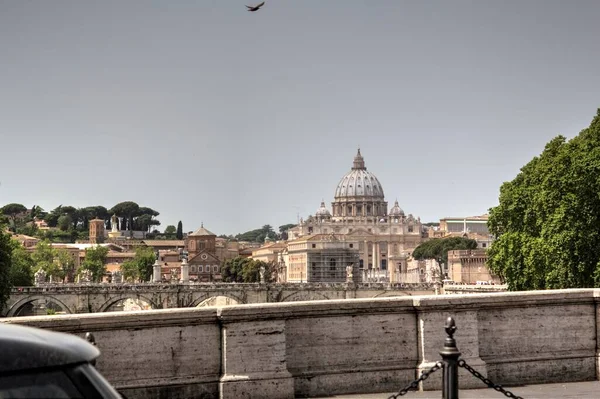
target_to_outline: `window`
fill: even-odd
[[[362,269],[363,269],[364,266],[363,259],[360,259],[359,262],[359,268]]]
[[[411,233],[413,232],[413,226],[408,226],[408,232]]]
[[[482,243],[482,247],[485,248],[486,248],[487,244],[486,243]]]
[[[203,266],[198,266],[198,272],[201,273],[203,272]]]
[[[381,262],[381,270],[387,270],[387,261],[386,259],[382,259]]]
[[[194,272],[195,274],[196,270],[196,266],[191,266],[191,272]]]
[[[330,266],[330,270],[335,270],[336,268],[336,259],[334,258],[330,258],[330,263],[329,261]]]
[[[351,242],[349,245],[349,248],[353,248],[353,244]]]
[[[311,233],[313,233],[313,227],[311,226],[308,227],[308,231],[309,235]]]
[[[217,273],[218,271],[218,267],[217,265],[213,265],[213,272]]]
[[[70,398],[83,397],[82,393],[77,389],[69,377],[63,371],[51,371],[47,372],[35,372],[4,376],[0,377],[0,397],[5,398],[62,398],[66,399]]]
[[[312,248],[316,248],[316,244],[313,243],[312,246]]]

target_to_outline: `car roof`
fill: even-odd
[[[0,368],[0,372],[20,371],[30,369],[45,367],[53,367],[92,361],[100,355],[100,351],[93,345],[78,336],[35,328],[0,322]]]

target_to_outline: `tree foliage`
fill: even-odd
[[[499,205],[490,209],[488,225],[491,232],[496,238],[488,252],[490,269],[504,280],[511,290],[550,289],[600,286],[600,185],[600,108],[591,124],[576,137],[568,141],[561,135],[547,143],[543,152],[521,168],[520,172],[512,181],[504,183],[500,188]]]
[[[24,205],[16,203],[12,203],[4,206],[0,209],[0,214],[5,215],[11,222],[12,226],[16,226],[17,222],[17,218],[27,212],[27,208]]]
[[[79,271],[86,270],[90,270],[93,282],[100,282],[103,276],[106,271],[106,267],[105,265],[108,252],[108,248],[103,246],[94,246],[96,247],[89,248],[85,250],[85,258],[81,265]]]
[[[124,280],[130,282],[149,281],[152,275],[153,269],[153,265],[156,259],[154,250],[150,247],[136,247],[134,258],[126,261],[121,265],[121,270]]]
[[[280,238],[280,239],[285,240],[289,239],[288,238],[288,230],[297,226],[297,224],[287,224],[279,226]]]
[[[439,262],[447,264],[448,260],[448,251],[455,250],[469,250],[477,248],[477,243],[475,240],[464,237],[449,237],[447,238],[436,238],[428,240],[416,247],[412,253],[412,257],[417,260],[428,259],[434,259]]]
[[[13,239],[11,243],[12,247],[10,277],[11,286],[33,286],[34,282],[34,263],[30,252],[25,249],[19,242]]]
[[[176,239],[178,240],[182,240],[183,238],[183,230],[182,221],[179,221],[177,226],[176,233]]]
[[[9,235],[0,230],[0,309],[4,308],[8,299],[9,299],[11,287],[10,277],[10,273],[12,262],[12,247],[10,237]]]
[[[173,225],[169,225],[165,228],[164,232],[164,236],[165,235],[167,239],[175,239],[176,237],[177,230],[175,226]]]
[[[252,283],[256,282],[260,282],[260,274],[261,268],[263,269],[265,282],[272,282],[275,280],[276,276],[274,272],[274,265],[258,260],[238,256],[238,257],[224,261],[221,270],[221,275],[224,282]]]
[[[32,259],[34,263],[34,272],[41,269],[46,273],[46,277],[48,278],[52,277],[53,280],[57,279],[61,279],[61,271],[59,265],[55,261],[55,257],[57,256],[57,252],[55,248],[54,249],[48,240],[44,240],[39,242],[38,242],[32,254]]]
[[[416,247],[412,253],[412,257],[417,260],[430,259],[434,259],[438,264],[439,272],[439,276],[443,278],[444,272],[443,274],[442,264],[447,264],[448,260],[448,251],[455,250],[471,250],[477,248],[477,243],[475,240],[464,237],[449,237],[447,238],[436,238],[428,240]]]
[[[275,240],[279,238],[277,234],[273,230],[272,226],[267,224],[262,227],[262,228],[249,231],[236,235],[235,238],[240,241],[261,242],[264,242],[266,237],[271,238],[269,239]]]

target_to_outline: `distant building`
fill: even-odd
[[[189,273],[190,280],[203,282],[214,281],[221,281],[220,267],[222,262],[217,256],[216,251],[216,235],[205,228],[202,223],[200,228],[186,237],[185,242],[185,247],[188,253],[188,262],[190,266]]]
[[[353,161],[352,169],[343,176],[336,187],[332,204],[332,213],[327,209],[323,201],[314,216],[310,215],[306,220],[300,219],[300,224],[288,231],[288,237],[292,241],[316,234],[326,235],[331,234],[356,243],[354,250],[358,250],[359,273],[363,281],[372,281],[389,282],[395,279],[393,275],[407,259],[410,253],[420,244],[428,238],[419,218],[404,212],[396,201],[388,211],[388,206],[381,183],[373,173],[368,171],[359,149]],[[300,272],[289,270],[288,276],[297,274]],[[290,261],[289,268],[292,264],[292,251],[289,250]]]
[[[352,282],[362,282],[362,276],[359,266],[360,257],[357,241],[346,240],[345,237],[331,234],[315,234],[288,242],[287,251],[287,274],[286,281],[298,283],[309,282],[318,282],[339,283],[347,281],[348,266],[352,271]]]
[[[447,217],[439,220],[441,221],[438,229],[430,228],[428,233],[430,238],[440,238],[456,236],[464,236],[476,240],[478,244],[478,248],[484,249],[489,248],[493,239],[490,233],[487,225],[488,219],[488,214],[479,216],[461,217]]]
[[[476,250],[456,250],[448,252],[448,262],[449,278],[454,281],[469,284],[475,284],[479,281],[488,282],[492,282],[499,285],[502,281],[490,271],[486,263],[488,258],[486,249],[478,249]]]
[[[20,243],[23,247],[28,248],[34,248],[40,240],[38,238],[25,235],[21,234],[17,234],[10,231],[6,232],[14,239]]]
[[[106,238],[105,225],[105,221],[102,219],[96,219],[89,220],[89,242],[98,244],[104,242]]]

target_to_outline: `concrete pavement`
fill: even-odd
[[[517,396],[521,396],[525,399],[577,399],[600,398],[600,381],[590,381],[588,382],[564,383],[550,384],[528,385],[516,387],[504,387]],[[459,395],[459,399],[500,399],[505,397],[504,394],[488,388],[482,389],[460,390]],[[392,393],[373,394],[337,395],[318,398],[321,399],[387,399]],[[428,391],[422,392],[412,391],[400,398],[415,399],[440,399],[442,396],[441,391]]]

